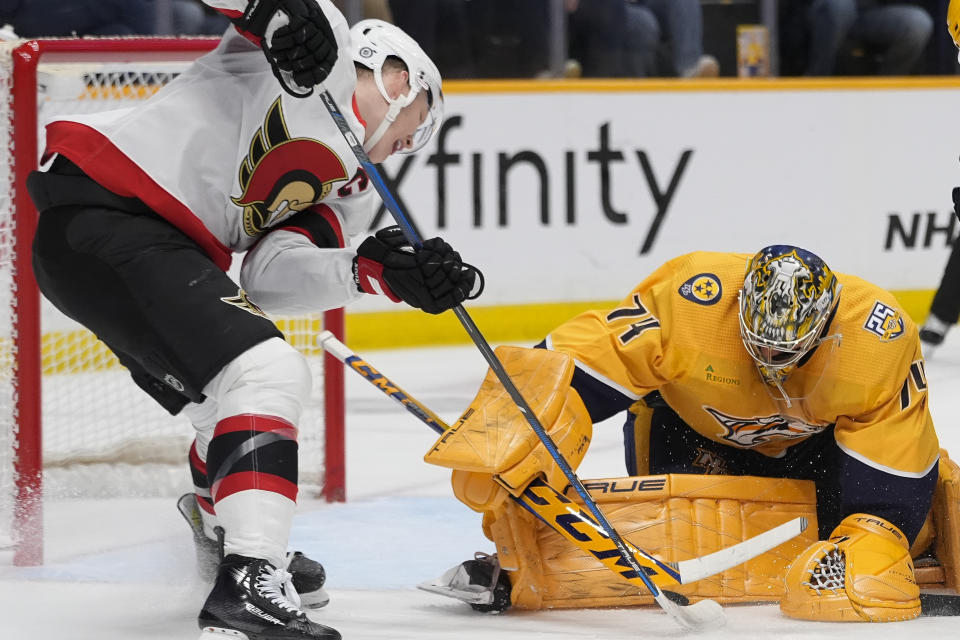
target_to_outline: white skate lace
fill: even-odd
[[[256,586],[259,592],[277,606],[293,614],[298,615],[302,613],[300,609],[300,599],[291,582],[292,574],[283,569],[279,569],[265,564],[257,577]]]
[[[822,591],[831,591],[836,595],[845,588],[845,557],[836,544],[819,559],[814,567],[808,571],[810,575],[810,581],[802,583],[814,590],[820,596]]]

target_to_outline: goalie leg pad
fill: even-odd
[[[944,586],[955,592],[960,591],[960,468],[947,454],[946,450],[941,450],[938,484],[934,496],[932,513],[936,539],[935,544],[936,557],[944,571]]]
[[[781,611],[789,617],[825,621],[859,621],[882,622],[906,620],[919,616],[921,608],[908,541],[898,528],[884,519],[866,514],[854,514],[847,517],[834,529],[829,540],[816,542],[797,557],[788,570],[785,579],[786,593],[780,604]]]
[[[736,543],[801,515],[812,523],[804,534],[745,563],[691,584],[668,587],[692,599],[709,598],[722,602],[777,601],[783,594],[783,576],[789,563],[816,538],[815,488],[811,481],[730,476],[661,475],[583,481],[615,529],[634,545],[666,561],[679,561],[707,554]],[[653,604],[653,597],[603,566],[601,562],[561,536],[516,503],[508,500],[498,509],[484,514],[484,533],[495,542],[501,566],[509,571],[513,607],[520,609],[615,607]],[[578,496],[570,490],[566,496],[578,503]]]

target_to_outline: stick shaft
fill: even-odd
[[[417,401],[392,381],[381,373],[338,340],[332,332],[324,331],[317,338],[318,343],[327,352],[362,376],[388,396],[395,400],[408,411],[440,435],[450,427],[432,411]]]

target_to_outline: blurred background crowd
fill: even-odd
[[[437,63],[445,78],[652,77],[891,75],[955,74],[959,69],[956,49],[942,25],[948,0],[336,0],[350,22],[371,16],[395,23],[413,36]],[[199,0],[0,0],[0,20],[21,37],[136,35],[213,35],[222,33],[229,23]]]

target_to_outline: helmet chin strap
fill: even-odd
[[[402,109],[413,102],[416,97],[418,92],[416,88],[411,85],[407,94],[401,94],[397,99],[391,99],[383,81],[382,71],[379,66],[373,70],[375,82],[379,91],[389,106],[386,115],[379,125],[369,137],[365,140],[363,145],[364,151],[368,153],[382,138],[391,124],[395,121]]]
[[[398,101],[391,101],[388,111],[379,125],[364,142],[363,147],[365,152],[369,153],[374,146],[379,142],[396,118],[402,108]]]

